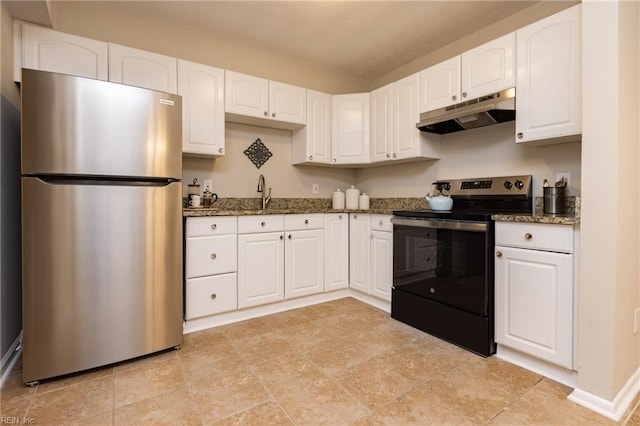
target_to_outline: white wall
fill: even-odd
[[[373,197],[421,197],[431,190],[431,184],[435,179],[464,178],[525,174],[531,174],[534,178],[533,196],[542,196],[542,179],[553,180],[557,172],[571,172],[569,195],[580,195],[581,170],[580,166],[581,146],[579,142],[537,147],[515,143],[514,122],[476,129],[444,135],[441,140],[441,160],[429,161],[358,170],[356,174],[356,184],[361,191],[365,191]]]

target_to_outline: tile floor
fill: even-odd
[[[32,389],[23,385],[19,363],[1,390],[1,414],[4,424],[7,417],[27,418],[34,424],[95,425],[286,425],[387,425],[469,424],[544,425],[603,425],[615,423],[567,400],[569,388],[493,357],[482,358],[393,320],[384,312],[351,298],[339,300],[186,335],[181,351],[170,350],[156,355],[42,383]],[[637,411],[625,420],[628,425],[640,425],[640,415]]]

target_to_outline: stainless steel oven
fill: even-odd
[[[395,211],[393,219],[393,262],[392,317],[448,341],[481,355],[488,356],[495,353],[494,332],[494,266],[493,262],[494,240],[494,223],[490,216],[498,212],[531,212],[531,176],[514,176],[514,177],[437,181],[439,187],[448,187],[455,204],[451,211],[439,212],[427,210],[421,211]]]

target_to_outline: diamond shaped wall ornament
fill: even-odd
[[[269,158],[273,155],[267,147],[263,143],[259,137],[243,152],[258,169],[267,162]]]

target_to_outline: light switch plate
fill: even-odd
[[[212,187],[212,180],[205,180],[207,179],[203,180],[204,190],[205,191],[213,192]]]
[[[319,184],[315,183],[314,185],[313,183],[312,190],[312,194],[318,194],[319,192]]]

